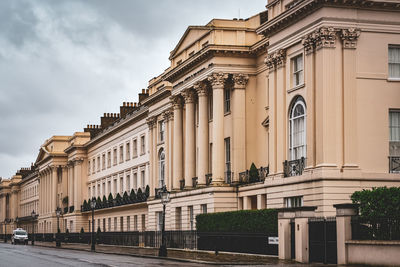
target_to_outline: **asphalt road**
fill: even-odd
[[[15,245],[0,243],[0,267],[33,267],[72,266],[76,267],[85,266],[102,266],[106,267],[123,266],[162,266],[166,267],[171,266],[186,266],[190,267],[207,266],[203,264],[199,264],[167,260],[146,258],[98,253],[94,253],[83,251],[50,248],[27,245]]]

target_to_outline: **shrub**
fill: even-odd
[[[277,211],[273,209],[266,209],[262,210],[244,210],[228,212],[202,214],[196,215],[196,227],[199,232],[232,232],[255,233],[259,233],[276,234],[278,226]]]
[[[102,203],[104,208],[107,208],[108,206],[108,204],[107,199],[105,195],[103,195]]]
[[[102,202],[100,197],[98,197],[96,201],[96,210],[98,208],[102,208]]]
[[[130,200],[128,194],[126,190],[123,195],[123,202],[124,204],[128,204]]]
[[[254,163],[252,163],[249,171],[249,182],[252,183],[259,181],[259,175],[258,170]]]
[[[141,188],[139,188],[137,192],[137,198],[138,202],[140,202],[145,200],[144,197],[144,196],[142,192]]]
[[[111,207],[115,206],[114,205],[113,200],[113,196],[111,192],[108,197],[108,205]]]
[[[134,203],[137,201],[137,197],[135,192],[134,189],[132,189],[130,194],[130,198],[133,204]]]
[[[367,219],[371,219],[385,217],[387,218],[400,219],[400,187],[393,187],[389,188],[385,187],[380,187],[378,188],[372,188],[372,190],[367,190],[357,191],[352,194],[351,198],[354,204],[359,204],[360,216]]]
[[[87,211],[88,207],[88,202],[85,200],[84,199],[83,206],[83,211]]]
[[[145,194],[144,192],[145,197],[144,201],[145,200],[149,197],[150,193],[150,189],[148,184],[145,189]]]
[[[121,205],[122,203],[122,198],[120,194],[118,193],[117,193],[116,197],[115,200],[116,198],[116,203],[117,205]]]

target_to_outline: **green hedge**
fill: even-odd
[[[359,204],[360,216],[368,219],[379,218],[385,217],[388,218],[400,219],[400,187],[393,187],[389,188],[385,187],[380,187],[378,188],[374,188],[371,190],[367,190],[357,191],[352,194],[351,198],[354,203]]]
[[[244,210],[228,212],[202,214],[196,215],[196,227],[199,232],[232,232],[255,233],[265,233],[270,234],[277,233],[278,224],[277,211],[273,209],[265,209],[263,210]]]

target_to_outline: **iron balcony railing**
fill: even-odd
[[[212,174],[210,173],[211,174],[206,174],[205,176],[206,180],[206,184],[207,186],[211,184],[212,180]]]
[[[185,186],[185,180],[183,179],[179,181],[180,183],[180,190],[183,190]]]
[[[306,159],[303,157],[302,157],[299,159],[289,161],[285,160],[283,163],[283,165],[284,177],[301,176],[303,172],[305,167],[305,163]]]
[[[389,159],[389,173],[400,173],[400,157],[394,157],[390,156]]]
[[[225,174],[225,183],[227,184],[231,184],[232,182],[233,172],[229,171],[226,171]]]
[[[265,167],[261,167],[258,169],[257,170],[257,175],[256,175],[253,177],[250,176],[250,171],[248,170],[239,173],[239,183],[242,184],[254,183],[259,182],[264,182],[267,177],[269,173],[269,166]]]
[[[193,177],[192,180],[192,187],[195,188],[197,187],[198,183],[198,177]]]

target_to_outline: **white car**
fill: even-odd
[[[15,245],[17,243],[29,244],[28,243],[28,235],[26,231],[20,228],[16,228],[18,229],[14,230],[11,239],[11,243]]]

